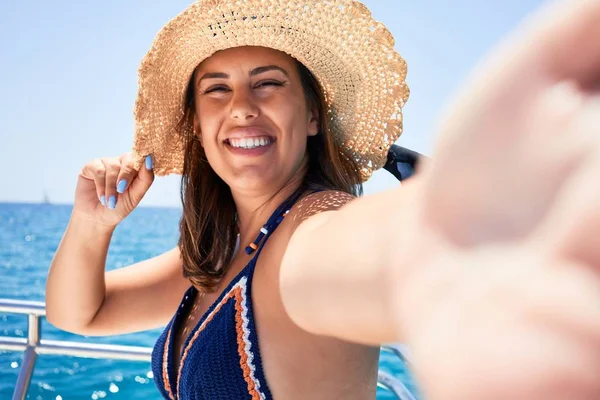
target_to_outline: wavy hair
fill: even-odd
[[[229,186],[217,175],[208,162],[199,138],[193,132],[193,121],[195,110],[194,75],[192,77],[186,91],[184,114],[178,126],[178,131],[183,133],[185,153],[181,185],[181,196],[183,211],[180,223],[180,236],[178,241],[183,263],[183,275],[190,280],[192,284],[202,292],[212,292],[226,272],[234,255],[238,231],[236,207]],[[302,63],[295,61],[308,106],[317,108],[319,113],[320,129],[316,136],[309,136],[307,140],[308,167],[303,180],[303,185],[330,190],[337,190],[356,196],[362,195],[362,182],[358,166],[352,158],[346,155],[334,139],[329,126],[329,120],[321,87],[311,72]]]

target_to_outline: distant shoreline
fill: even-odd
[[[71,203],[53,203],[55,202],[49,203],[40,202],[18,201],[19,202],[11,201],[4,201],[0,200],[0,206],[5,205],[31,205],[48,206],[71,207],[74,205]],[[137,208],[146,209],[163,209],[176,210],[180,210],[183,208],[179,206],[155,205],[141,205]]]

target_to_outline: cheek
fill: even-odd
[[[306,110],[302,103],[296,102],[284,97],[275,99],[269,103],[266,107],[270,110],[271,118],[280,128],[287,135],[293,135],[294,142],[301,141],[301,137],[305,137],[308,129],[307,119],[305,118]]]
[[[196,108],[197,115],[200,115],[197,127],[197,134],[200,138],[204,147],[213,147],[218,134],[221,123],[221,120],[216,109],[201,105]]]

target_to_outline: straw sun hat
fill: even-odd
[[[217,51],[240,46],[261,46],[283,51],[304,64],[314,75],[323,89],[333,135],[346,157],[354,158],[358,163],[364,181],[385,164],[388,150],[402,133],[402,108],[408,98],[409,90],[405,82],[407,64],[394,49],[394,39],[386,27],[373,19],[367,7],[358,1],[346,0],[197,0],[160,30],[139,68],[139,89],[135,105],[135,133],[133,153],[136,169],[142,165],[144,156],[152,153],[155,175],[181,174],[183,169],[183,135],[176,127],[184,113],[184,99],[187,85],[195,68],[204,60]]]

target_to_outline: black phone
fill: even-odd
[[[412,176],[418,164],[420,159],[425,158],[422,154],[395,144],[393,144],[388,151],[387,161],[383,168],[392,174],[400,181],[406,180]]]

